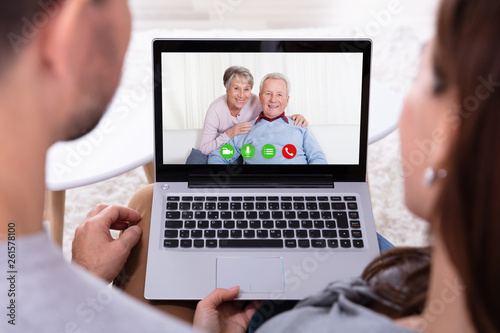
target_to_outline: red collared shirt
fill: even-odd
[[[274,121],[282,117],[288,123],[289,123],[288,119],[285,115],[285,112],[284,112],[280,115],[274,118],[269,118],[264,115],[263,111],[262,111],[256,121],[254,125],[257,124],[260,119],[264,119],[270,122]]]

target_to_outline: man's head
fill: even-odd
[[[45,126],[54,127],[53,140],[64,140],[78,137],[89,131],[97,124],[113,95],[119,83],[124,56],[130,35],[130,15],[126,0],[18,0],[1,2],[0,7],[0,77],[13,76],[20,76],[20,68],[30,67],[31,74],[24,73],[25,91],[18,91],[37,101],[37,109],[30,116],[43,118]]]
[[[271,118],[277,117],[283,113],[288,105],[290,86],[288,78],[284,75],[280,73],[270,73],[263,77],[260,86],[260,91],[259,96],[261,105],[265,116]]]

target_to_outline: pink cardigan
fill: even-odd
[[[227,105],[227,96],[225,95],[218,97],[209,107],[206,116],[202,136],[199,145],[199,149],[202,153],[207,155],[231,139],[224,133],[235,125],[244,122],[248,122],[257,118],[262,109],[258,96],[254,94],[252,94],[249,100],[242,109],[237,117],[232,116]]]

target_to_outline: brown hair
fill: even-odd
[[[442,90],[453,88],[457,94],[457,107],[454,111],[459,117],[457,138],[450,152],[448,175],[443,184],[443,189],[436,207],[436,213],[440,222],[440,231],[452,261],[466,287],[465,291],[469,313],[477,330],[481,332],[496,332],[500,331],[500,250],[500,160],[499,148],[500,144],[500,64],[498,57],[500,53],[500,2],[496,0],[443,0],[439,11],[437,35],[435,46],[435,63],[437,79],[441,81]]]

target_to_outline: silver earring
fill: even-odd
[[[441,179],[446,177],[447,175],[447,170],[443,169],[439,169],[437,172],[431,167],[427,167],[424,172],[423,180],[423,184],[427,187],[429,187],[434,183],[437,178]]]

